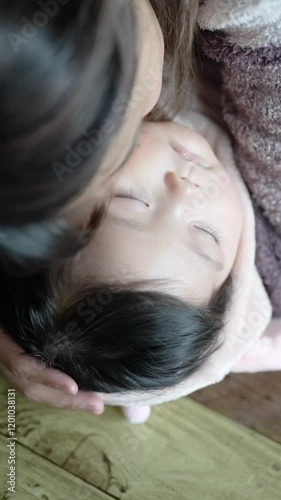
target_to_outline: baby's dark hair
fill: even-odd
[[[59,369],[72,377],[77,383],[80,389],[107,393],[162,389],[174,386],[198,370],[209,356],[219,347],[218,335],[225,323],[226,314],[232,291],[232,281],[230,276],[219,291],[215,293],[207,305],[193,305],[171,295],[158,291],[146,291],[134,284],[133,286],[110,286],[103,284],[88,286],[70,293],[65,291],[71,289],[64,281],[62,272],[58,278],[50,280],[43,276],[35,276],[18,280],[0,281],[1,323],[8,333],[30,354],[40,359],[48,366]]]

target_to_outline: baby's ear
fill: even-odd
[[[150,406],[145,406],[141,407],[122,407],[122,410],[125,417],[129,422],[133,424],[137,424],[144,423],[149,417],[151,413],[151,409]]]

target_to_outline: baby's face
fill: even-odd
[[[194,303],[208,302],[212,295],[223,283],[230,273],[234,263],[242,230],[243,216],[240,198],[232,179],[216,157],[207,141],[193,130],[170,122],[159,124],[148,123],[144,125],[138,146],[128,162],[116,173],[112,176],[108,189],[112,197],[107,215],[92,241],[81,253],[74,270],[75,280],[81,283],[86,280],[100,281],[108,283],[150,280],[155,281],[154,285],[149,285],[149,289],[162,290]],[[165,280],[165,284],[157,283],[158,280]]]

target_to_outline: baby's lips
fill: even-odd
[[[173,149],[184,158],[188,161],[190,161],[199,166],[206,168],[213,168],[209,165],[207,165],[203,158],[201,158],[193,153],[192,153],[184,147],[182,145],[176,144],[174,146],[173,144]]]

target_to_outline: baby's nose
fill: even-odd
[[[188,194],[198,190],[199,186],[196,182],[191,180],[190,169],[187,168],[185,171],[183,169],[180,173],[170,172],[165,173],[165,183],[167,187],[171,191],[176,192],[180,192]]]
[[[186,210],[187,208],[196,210],[200,196],[201,191],[198,185],[193,182],[187,177],[180,177],[173,172],[167,172],[165,176],[165,183],[167,192],[167,196],[171,205],[178,210],[179,208],[182,213],[182,209]]]

